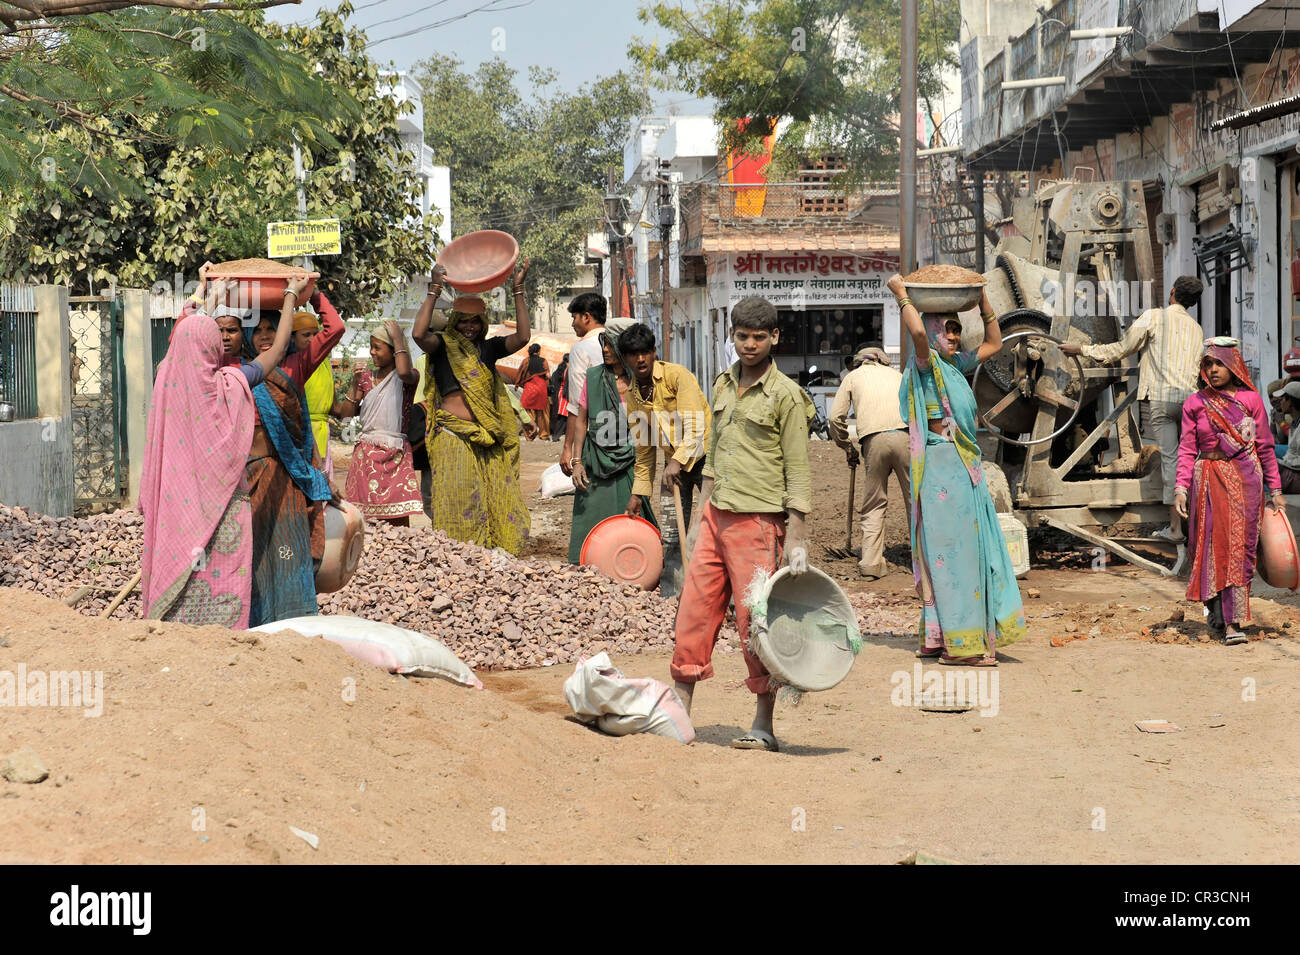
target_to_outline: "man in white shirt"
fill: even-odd
[[[906,511],[910,516],[910,452],[907,428],[900,414],[899,392],[903,376],[891,366],[888,356],[881,348],[862,348],[856,356],[859,365],[845,376],[834,398],[829,417],[829,428],[833,439],[845,452],[850,469],[859,464],[859,451],[848,438],[847,421],[850,405],[854,408],[858,440],[861,445],[861,460],[866,462],[864,496],[859,513],[862,537],[859,571],[862,576],[874,580],[887,574],[888,566],[883,556],[885,517],[889,475],[894,474],[903,496]]]
[[[582,409],[578,405],[578,398],[582,393],[588,369],[605,361],[598,336],[605,330],[607,312],[605,298],[598,293],[590,292],[576,296],[568,307],[572,320],[572,327],[579,340],[570,350],[567,375],[568,395],[568,416],[560,463],[564,475],[571,475],[573,466],[580,458],[582,449],[576,446],[575,434],[577,418]]]
[[[1130,327],[1120,342],[1090,345],[1065,344],[1059,347],[1065,355],[1081,355],[1103,363],[1116,362],[1141,350],[1137,398],[1148,402],[1148,425],[1160,449],[1163,481],[1163,501],[1169,506],[1170,526],[1156,531],[1156,536],[1178,542],[1185,540],[1173,501],[1183,403],[1196,390],[1204,336],[1201,326],[1187,311],[1199,303],[1204,284],[1193,276],[1181,276],[1173,283],[1167,307],[1146,310]]]

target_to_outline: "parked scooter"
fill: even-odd
[[[828,421],[826,417],[817,405],[815,398],[811,392],[808,385],[804,385],[803,389],[813,403],[815,414],[809,425],[809,437],[817,437],[823,440],[830,440],[830,435]],[[813,365],[808,370],[809,381],[817,371],[817,366]]]

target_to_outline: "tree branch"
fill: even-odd
[[[0,5],[0,35],[18,32],[19,24],[100,13],[108,13],[136,6],[147,6],[196,12],[227,10],[263,9],[288,4],[300,4],[302,0],[254,0],[250,3],[236,3],[219,0],[147,0],[143,4],[132,0],[4,0]]]

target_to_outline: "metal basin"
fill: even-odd
[[[952,284],[906,283],[907,292],[917,310],[924,313],[956,313],[975,307],[979,302],[984,287],[983,283],[957,285]]]

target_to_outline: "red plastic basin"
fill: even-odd
[[[442,250],[437,261],[446,271],[446,282],[458,291],[472,294],[487,291],[504,283],[513,271],[519,255],[519,246],[515,239],[507,233],[496,230],[482,230],[456,238]]]
[[[657,585],[663,570],[663,553],[660,533],[654,525],[642,518],[617,515],[603,520],[593,527],[584,541],[580,555],[580,564],[592,566],[613,579],[649,590]]]
[[[240,260],[214,265],[208,272],[208,280],[221,279],[230,284],[223,303],[229,308],[254,308],[278,313],[282,307],[289,280],[296,275],[308,275],[311,279],[298,300],[298,304],[306,303],[315,290],[315,280],[320,277],[318,272],[310,272],[292,267],[286,267],[272,260]],[[250,261],[262,262],[273,271],[260,271],[247,267]]]
[[[1296,540],[1285,511],[1266,507],[1260,521],[1257,569],[1261,577],[1271,586],[1282,589],[1295,590],[1300,583],[1300,556],[1297,552]]]

